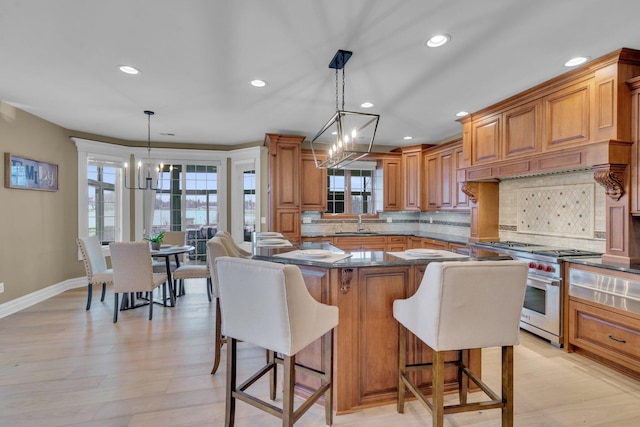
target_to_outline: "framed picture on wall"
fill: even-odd
[[[44,162],[15,155],[9,153],[5,153],[5,187],[9,188],[48,191],[58,191],[58,165]]]

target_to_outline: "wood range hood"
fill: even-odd
[[[623,48],[498,103],[460,119],[463,127],[463,168],[458,170],[457,181],[463,183],[463,190],[471,199],[471,241],[484,241],[498,239],[498,184],[499,179],[551,174],[575,170],[592,169],[595,180],[606,193],[607,239],[604,260],[613,264],[626,266],[640,262],[640,243],[636,243],[636,228],[640,229],[633,216],[639,212],[630,205],[637,189],[633,181],[637,179],[634,142],[638,139],[638,105],[633,94],[640,89],[640,50]]]

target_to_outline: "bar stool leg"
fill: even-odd
[[[509,427],[513,426],[514,412],[513,401],[514,397],[513,382],[513,377],[514,363],[513,356],[513,346],[502,346],[502,398],[505,405],[502,409],[502,427]]]
[[[216,319],[215,328],[214,359],[214,363],[211,371],[211,375],[215,374],[218,368],[220,363],[222,342],[221,327],[221,312],[219,298],[216,298],[215,305],[216,303]]]
[[[470,352],[469,349],[461,350],[461,364],[458,368],[458,375],[459,397],[459,401],[461,405],[467,404],[468,388],[469,381],[464,372],[463,368],[469,366],[469,356]]]
[[[433,427],[443,427],[444,423],[444,358],[445,352],[434,351],[433,354],[432,377],[432,406]]]
[[[398,388],[397,411],[399,413],[404,413],[404,407],[406,388],[403,380],[403,376],[406,372],[406,347],[407,329],[400,323],[398,323],[399,327],[398,332],[399,339],[398,340]]]
[[[325,394],[325,420],[327,426],[331,426],[333,418],[333,380],[332,382],[333,374],[333,330],[329,333],[325,334],[324,341],[325,346],[324,363],[324,370],[325,374],[323,380],[330,384],[330,385]]]
[[[267,364],[271,365],[270,375],[269,379],[270,389],[270,399],[275,401],[277,390],[277,363],[275,363],[275,352],[267,350],[266,355],[266,360]],[[286,375],[286,369],[285,372]]]
[[[227,342],[227,376],[226,397],[225,420],[225,427],[233,427],[235,420],[235,413],[236,399],[233,394],[236,390],[236,385],[237,365],[236,361],[237,349],[237,339],[229,338]]]
[[[294,394],[295,372],[295,355],[289,356],[284,355],[283,360],[284,382],[283,410],[282,417],[282,423],[283,427],[293,427],[294,423]]]

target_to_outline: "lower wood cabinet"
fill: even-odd
[[[576,298],[569,297],[569,351],[577,351],[597,360],[634,377],[640,378],[640,316],[624,313],[619,310],[613,309]]]
[[[334,335],[334,408],[338,414],[348,413],[360,408],[397,402],[397,388],[398,324],[393,315],[393,302],[397,299],[405,299],[414,294],[424,272],[423,266],[410,266],[322,269],[300,266],[307,287],[315,299],[339,307],[339,323]],[[410,364],[416,361],[431,362],[432,350],[410,333],[408,339],[407,359]],[[320,340],[298,354],[297,361],[304,361],[305,365],[316,368],[322,367]],[[431,380],[429,372],[413,373],[416,382],[424,392],[430,393]],[[296,380],[298,390],[304,393],[317,384],[315,378],[297,375]],[[457,370],[454,366],[446,369],[445,390],[452,391],[456,388]],[[480,350],[472,352],[471,363],[474,370],[479,371],[481,363]],[[459,358],[459,351],[451,351],[446,356],[447,361]]]

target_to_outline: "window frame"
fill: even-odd
[[[72,137],[78,152],[78,237],[84,237],[88,235],[89,224],[88,219],[88,165],[89,159],[93,159],[107,163],[118,164],[122,165],[129,160],[130,154],[130,148],[101,142]],[[116,240],[127,240],[130,233],[130,222],[126,219],[130,217],[131,208],[130,201],[126,191],[122,190],[118,192],[120,222],[119,232],[116,232]],[[109,256],[108,245],[103,245],[102,248],[104,254]],[[122,176],[122,167],[121,169],[116,180],[121,180]],[[82,256],[78,250],[78,260],[82,260]]]
[[[330,187],[329,182],[331,178],[328,172],[326,185],[327,197],[327,211],[321,213],[321,218],[325,219],[334,218],[357,218],[361,216],[365,218],[376,218],[379,216],[376,210],[376,199],[377,195],[375,190],[376,186],[377,177],[375,172],[376,170],[372,168],[360,168],[351,167],[349,168],[341,169],[345,171],[345,192],[344,205],[347,212],[339,213],[328,212],[330,196],[329,198]],[[368,192],[371,198],[368,204],[374,212],[370,213],[364,213],[362,214],[350,213],[351,207],[351,178],[352,180],[351,171],[354,170],[362,171],[364,170],[372,172],[369,178],[371,179],[371,190]]]

